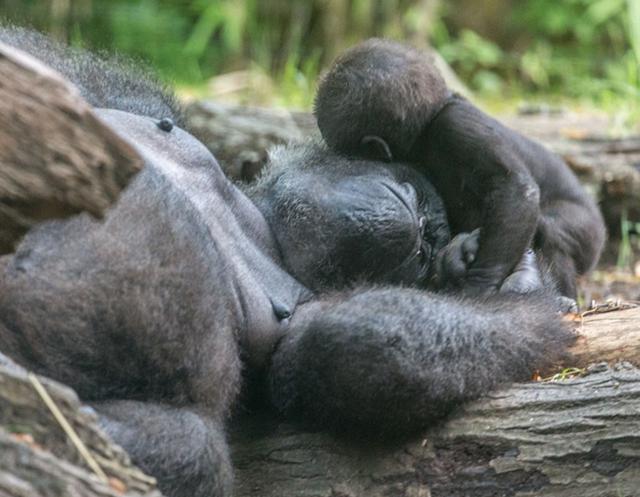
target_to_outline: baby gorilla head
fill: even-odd
[[[349,49],[338,58],[319,84],[314,110],[322,135],[331,148],[347,153],[374,158],[407,160],[412,146],[426,125],[437,111],[439,103],[444,102],[450,93],[443,79],[431,60],[424,52],[390,40],[370,39]]]
[[[307,143],[274,150],[270,163],[256,185],[248,192],[266,217],[278,242],[284,262],[290,272],[311,289],[344,287],[361,280],[390,283],[417,284],[425,283],[430,277],[434,255],[450,238],[442,203],[430,184],[420,175],[400,164],[353,160],[335,154],[319,143]]]

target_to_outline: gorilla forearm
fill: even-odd
[[[576,276],[589,270],[595,265],[603,246],[605,233],[603,220],[598,208],[563,161],[543,147],[503,125],[461,98],[454,98],[436,117],[416,144],[412,153],[424,159],[421,168],[433,182],[445,202],[453,232],[468,231],[481,226],[481,240],[476,260],[470,267],[463,286],[490,287],[508,275],[526,247],[530,244],[549,262],[563,259],[568,263],[549,265],[563,294],[572,297],[576,295]],[[431,164],[453,164],[454,168],[432,167]]]
[[[416,142],[411,153],[413,157],[420,157],[420,168],[430,179],[443,199],[453,233],[467,232],[480,228],[480,244],[475,258],[463,280],[449,283],[471,292],[495,291],[514,268],[533,238],[540,212],[540,193],[539,188],[509,136],[500,126],[464,100],[454,97],[438,114]]]
[[[411,289],[382,288],[358,290],[311,304],[281,343],[273,359],[270,380],[272,400],[283,413],[338,430],[363,431],[390,435],[414,431],[443,416],[460,403],[478,396],[503,382],[530,378],[533,370],[555,362],[570,337],[557,316],[550,312],[544,297],[504,295],[472,300],[430,294]]]

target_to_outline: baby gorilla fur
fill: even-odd
[[[373,39],[354,46],[339,57],[320,83],[315,104],[315,112],[322,135],[333,149],[355,156],[408,161],[429,178],[444,201],[452,232],[456,234],[481,228],[479,246],[475,259],[460,278],[443,282],[469,293],[494,292],[513,270],[527,247],[533,245],[543,264],[553,274],[561,294],[576,298],[576,277],[592,269],[601,253],[605,237],[604,221],[596,205],[564,162],[546,149],[487,115],[461,96],[452,94],[427,54],[393,41]]]

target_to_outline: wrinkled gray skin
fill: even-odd
[[[166,496],[230,496],[233,477],[223,428],[241,387],[241,369],[267,378],[269,400],[284,416],[333,430],[347,429],[391,438],[421,429],[462,402],[478,396],[502,382],[528,378],[532,369],[556,359],[568,337],[539,288],[526,297],[507,290],[503,295],[474,299],[435,294],[415,288],[428,282],[436,253],[449,239],[441,201],[423,178],[402,165],[349,160],[329,153],[322,145],[309,143],[277,151],[260,181],[245,194],[229,181],[206,148],[182,129],[160,130],[156,120],[166,116],[179,117],[163,93],[145,79],[148,92],[131,99],[117,94],[144,76],[101,62],[94,66],[90,55],[38,44],[38,35],[15,29],[0,29],[0,40],[25,47],[60,69],[77,67],[83,56],[82,93],[98,107],[102,91],[112,92],[104,100],[117,110],[98,110],[99,116],[143,155],[146,165],[101,223],[84,216],[47,223],[29,233],[14,255],[3,258],[0,270],[0,350],[28,368],[69,384],[98,411],[103,428],[129,452],[134,462],[156,478]],[[101,80],[92,94],[92,77]],[[74,80],[74,70],[64,74]],[[142,109],[149,117],[134,114]]]

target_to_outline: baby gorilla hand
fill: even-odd
[[[463,233],[459,234],[452,239],[450,243],[446,246],[437,254],[435,264],[435,277],[437,286],[441,288],[461,288],[464,284],[465,278],[469,267],[475,259],[479,246],[480,229],[476,229],[470,233]]]
[[[451,242],[438,253],[436,260],[436,277],[439,287],[463,289],[468,270],[475,260],[479,246],[480,230],[476,229],[470,233],[462,233],[453,238]],[[504,280],[499,289],[499,293],[513,293],[526,294],[541,289],[544,285],[534,252],[530,248],[524,254],[512,273]]]

